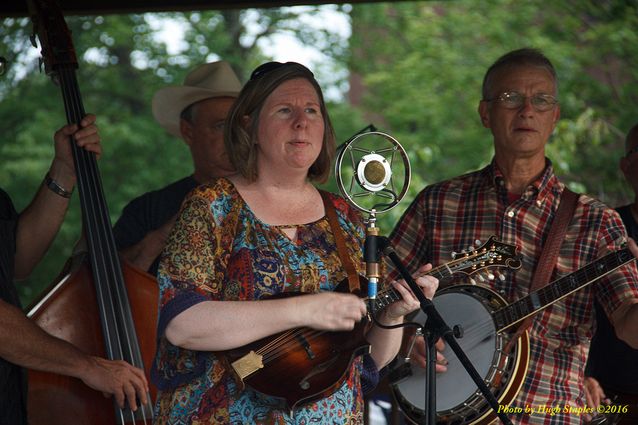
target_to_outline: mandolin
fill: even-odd
[[[371,323],[369,310],[368,317],[357,324],[352,331],[333,332],[308,328],[298,328],[282,332],[259,340],[239,348],[223,352],[231,367],[231,371],[241,385],[247,385],[259,392],[285,400],[287,406],[290,411],[301,405],[330,395],[340,387],[355,357],[370,352],[370,347],[364,336]],[[515,246],[499,242],[493,235],[486,243],[471,252],[467,252],[451,261],[433,269],[426,273],[441,280],[458,273],[463,273],[469,276],[489,268],[498,267],[519,268],[521,263],[517,256]],[[393,287],[380,292],[372,302],[372,312],[378,311],[401,299],[401,296]],[[338,284],[337,292],[349,292],[349,287],[347,279]],[[364,289],[367,284],[366,279],[360,276],[360,287]],[[304,295],[292,292],[276,296],[281,297]]]

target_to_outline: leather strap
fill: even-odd
[[[339,224],[336,212],[333,203],[329,197],[328,193],[322,190],[319,190],[323,201],[326,214],[334,236],[338,254],[348,278],[350,293],[360,291],[359,276],[355,267],[348,253],[343,232]]]
[[[565,187],[562,192],[559,206],[555,217],[553,221],[532,279],[529,289],[529,294],[547,285],[554,269],[562,242],[566,233],[569,222],[572,218],[580,195],[572,191]],[[531,327],[534,315],[526,318],[520,325],[512,336],[506,347],[505,352],[508,352],[512,345],[517,341],[521,334]]]
[[[530,293],[547,285],[557,261],[558,254],[570,220],[573,216],[579,195],[565,187],[561,196],[561,201],[551,227],[536,268],[529,290]]]

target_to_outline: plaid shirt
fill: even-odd
[[[510,203],[502,175],[494,163],[481,170],[426,187],[411,204],[395,228],[390,238],[395,250],[412,273],[421,265],[430,262],[436,266],[450,261],[450,252],[466,249],[478,240],[485,242],[493,234],[502,241],[517,246],[522,258],[522,267],[518,270],[495,270],[505,276],[505,280],[497,279],[485,283],[510,302],[527,295],[531,279],[557,209],[564,186],[554,174],[551,162],[547,159],[547,165],[542,175],[525,190],[521,197]],[[627,298],[638,298],[637,272],[635,263],[631,262],[592,284],[560,300],[536,315],[530,330],[531,358],[524,384],[511,406],[530,407],[585,407],[583,373],[594,324],[593,298],[598,299],[608,316]],[[550,281],[579,269],[612,250],[619,249],[626,238],[626,232],[617,213],[600,202],[585,195],[581,195],[560,250],[558,261]],[[510,416],[515,423],[554,424],[581,424],[582,417],[575,414],[523,414]],[[467,283],[467,279],[456,277],[441,284]]]

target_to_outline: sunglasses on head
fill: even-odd
[[[267,62],[259,66],[251,73],[250,80],[251,81],[258,79],[272,71],[281,68],[285,66],[291,66],[304,68],[308,72],[313,76],[315,75],[304,66],[298,63],[294,62],[281,62],[273,61],[271,62]]]

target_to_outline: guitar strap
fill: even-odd
[[[343,232],[340,225],[339,226],[337,215],[333,203],[329,197],[328,193],[322,190],[319,190],[322,198],[326,214],[336,243],[338,254],[348,278],[349,285],[349,289],[351,293],[360,291],[359,276],[355,267],[348,253]]]
[[[572,218],[580,195],[570,190],[565,186],[561,196],[561,200],[555,217],[552,223],[549,233],[538,262],[529,289],[529,294],[547,285],[556,264],[561,244],[564,238],[570,219]],[[534,315],[526,318],[517,329],[508,343],[505,350],[506,354],[511,348],[511,347],[525,331],[531,327]]]

